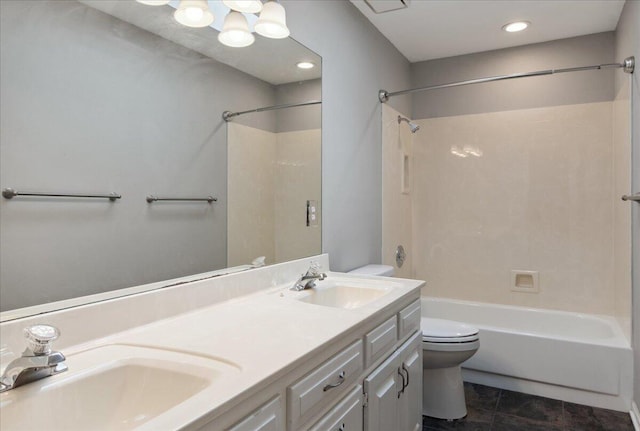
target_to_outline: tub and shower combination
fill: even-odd
[[[590,405],[622,411],[629,411],[632,397],[632,351],[628,341],[615,319],[608,316],[590,315],[568,312],[473,302],[441,298],[422,297],[422,316],[461,321],[477,327],[480,331],[480,348],[474,356],[463,364],[463,376],[466,381]]]
[[[617,305],[631,303],[630,208],[619,197],[628,191],[630,171],[630,86],[622,85],[611,100],[595,102],[579,93],[562,95],[558,81],[538,79],[542,75],[609,68],[605,64],[581,67],[485,77],[393,92],[379,91],[381,103],[397,95],[413,94],[414,124],[409,131],[395,130],[399,113],[389,106],[383,110],[383,124],[390,128],[383,135],[383,221],[388,230],[383,233],[384,243],[412,242],[411,276],[427,280],[431,296],[422,296],[422,316],[464,322],[480,329],[479,352],[462,364],[464,380],[599,407],[629,412],[633,390],[632,351],[627,337],[614,317],[447,299],[441,297],[483,298],[481,289],[487,289],[486,300],[510,301],[515,291],[523,295],[540,294],[538,303],[570,309],[573,297],[582,301],[586,309],[610,310],[599,301],[614,297]],[[495,64],[495,53],[478,53],[471,57],[448,59],[437,67],[454,75],[471,63]],[[404,160],[406,148],[411,149],[411,188],[400,183],[408,178],[396,175],[398,160]],[[524,96],[502,101],[494,97],[501,80],[511,81],[505,94]],[[629,57],[611,66],[632,74],[636,60]],[[467,94],[461,88],[449,94],[426,92],[454,87],[471,88],[472,84],[484,84]],[[524,98],[535,93],[547,95],[548,105]],[[406,200],[397,192],[409,193],[411,206],[404,212]],[[603,87],[611,83],[611,75],[600,74]],[[508,271],[512,277],[508,285],[502,284]],[[391,264],[399,255],[385,255]],[[408,234],[396,226],[411,226]],[[585,50],[593,45],[585,39]],[[527,76],[536,80],[518,81]],[[556,42],[544,48],[554,49]]]

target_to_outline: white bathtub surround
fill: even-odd
[[[321,206],[317,207],[318,226],[306,227],[306,200],[314,200],[321,204],[321,129],[274,133],[236,123],[228,122],[228,183],[229,192],[227,266],[235,266],[251,261],[257,249],[265,255],[267,264],[286,261],[301,256],[317,254],[321,248]]]
[[[466,381],[583,404],[622,411],[629,411],[631,407],[632,385],[632,349],[614,317],[592,315],[436,298],[422,297],[422,316],[465,322],[480,329],[480,348],[474,356],[463,364],[463,376]]]
[[[276,173],[276,185],[274,199],[278,203],[275,208],[275,252],[276,262],[281,262],[319,253],[321,249],[322,203],[321,182],[321,145],[322,133],[321,129],[277,132]],[[313,226],[306,226],[306,200],[314,200],[318,203],[315,214],[317,224]]]
[[[387,293],[358,308],[348,309],[321,307],[298,300],[297,296],[309,295],[310,291],[294,292],[288,289],[301,273],[305,272],[312,260],[319,261],[325,271],[329,270],[327,254],[117,299],[0,323],[0,339],[5,353],[2,357],[3,365],[21,352],[24,346],[22,328],[35,322],[56,325],[63,334],[53,347],[66,355],[69,371],[48,379],[50,384],[56,377],[74,374],[75,361],[87,360],[87,353],[116,346],[154,349],[224,362],[236,370],[231,380],[222,380],[202,390],[178,406],[143,424],[140,429],[196,429],[222,414],[228,421],[227,412],[235,407],[254,408],[251,403],[272,389],[272,385],[288,373],[305,372],[305,367],[315,364],[330,349],[347,342],[357,328],[373,324],[372,317],[395,302],[399,304],[417,298],[421,282],[397,279],[381,281],[375,277],[358,277],[328,272],[329,277],[321,283],[365,283]],[[3,407],[19,394],[34,390],[47,381],[40,381],[3,393],[0,400]],[[231,425],[216,422],[221,428]],[[0,415],[0,421],[5,421],[5,415]]]
[[[266,261],[270,263],[275,262],[275,202],[273,198],[275,191],[275,158],[277,141],[275,133],[230,122],[227,124],[228,156],[228,190],[229,194],[228,209],[228,218],[227,265],[232,266],[247,262],[257,249],[266,257]],[[255,214],[261,215],[256,219]]]
[[[630,77],[626,77],[612,104],[613,146],[613,182],[612,186],[614,198],[613,213],[614,272],[615,304],[615,314],[626,336],[630,341],[631,323],[631,255],[632,251],[630,230],[632,205],[620,199],[622,195],[628,194],[627,190],[631,191],[631,124]]]
[[[382,213],[383,218],[382,263],[395,267],[396,275],[400,277],[412,277],[413,256],[412,217],[412,203],[413,159],[412,150],[414,136],[406,123],[398,124],[397,119],[399,115],[407,117],[387,104],[382,104],[382,152],[383,198]],[[403,245],[406,252],[406,258],[402,268],[398,268],[395,260],[397,245]]]
[[[613,214],[622,193],[614,183],[614,177],[624,179],[614,166],[617,150],[613,144],[613,102],[600,102],[416,120],[422,129],[414,136],[413,250],[415,277],[429,281],[423,295],[615,316],[619,313],[627,315],[630,302],[628,282],[622,279],[629,270],[628,258],[622,252],[614,253],[614,234],[630,238],[629,223],[619,223]],[[539,294],[510,291],[511,270],[537,271],[539,275]],[[628,150],[620,150],[628,162]]]

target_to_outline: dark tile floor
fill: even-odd
[[[628,413],[596,408],[515,392],[480,385],[464,383],[468,414],[465,418],[455,421],[449,421],[423,417],[423,431],[439,430],[444,431],[454,430],[459,431],[633,431],[634,429]]]

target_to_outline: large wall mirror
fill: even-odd
[[[14,310],[110,292],[115,295],[134,286],[174,279],[236,266],[247,267],[260,255],[270,264],[320,253],[321,111],[321,100],[321,58],[292,39],[268,39],[257,35],[253,46],[230,49],[216,40],[226,12],[219,2],[209,1],[217,20],[208,28],[186,28],[172,19],[177,1],[163,6],[147,6],[132,0],[71,1],[6,0],[0,1],[0,114],[0,187],[23,193],[76,194],[119,194],[120,199],[32,196],[0,197],[0,304],[4,317],[17,315]],[[171,198],[216,198],[212,201],[147,201],[148,196]],[[315,65],[310,70],[296,67],[301,60]],[[224,121],[222,112],[242,113]],[[243,112],[273,106],[283,108]]]

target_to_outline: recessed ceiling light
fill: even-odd
[[[515,22],[509,23],[502,27],[503,30],[509,32],[517,32],[525,30],[530,24],[530,22],[524,21],[519,21]]]
[[[311,62],[306,61],[302,61],[302,62],[297,63],[297,67],[301,69],[310,69],[316,66],[315,65],[315,64]]]

